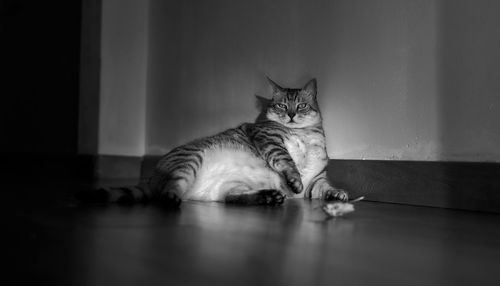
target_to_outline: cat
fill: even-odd
[[[318,199],[348,201],[348,194],[343,190],[334,188],[327,179],[326,170],[328,159],[321,116],[317,100],[317,80],[312,78],[303,88],[284,88],[267,77],[273,95],[261,114],[254,123],[245,123],[212,136],[195,140],[172,150],[160,159],[152,175],[147,182],[131,188],[104,188],[91,195],[93,201],[99,200],[111,202],[131,203],[141,201],[155,201],[163,205],[178,206],[182,200],[213,201],[251,205],[256,204],[275,205],[282,204],[286,197],[300,197]]]

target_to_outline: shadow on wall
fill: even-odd
[[[470,1],[462,0],[440,1],[438,9],[438,49],[439,114],[441,153],[444,161],[456,161],[491,162],[500,157],[500,132],[499,128],[500,116],[500,80],[500,26],[500,19],[498,15],[500,8],[500,2],[492,0]],[[477,205],[485,205],[487,209],[500,209],[500,193],[493,190],[500,190],[498,180],[500,173],[495,164],[473,163],[457,163],[443,166],[443,182],[447,189],[442,195],[447,197],[442,199],[452,206],[462,208],[473,208]]]

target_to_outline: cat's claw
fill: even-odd
[[[287,184],[291,189],[293,192],[298,194],[302,192],[303,190],[303,185],[301,181],[300,176],[290,176],[288,177],[287,178]]]
[[[259,191],[259,204],[266,205],[278,205],[283,204],[284,201],[286,197],[284,194],[277,190],[270,189],[268,190],[263,190]]]
[[[326,201],[334,201],[334,200],[338,201],[347,202],[348,200],[348,196],[347,192],[341,189],[330,189],[332,190],[328,190],[323,193],[323,199]]]

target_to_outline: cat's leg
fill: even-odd
[[[242,192],[240,191],[233,191],[228,193],[225,198],[225,203],[233,204],[248,205],[279,205],[283,203],[286,196],[281,192],[277,190],[269,189],[263,189],[265,190],[247,191]]]
[[[83,203],[116,203],[126,205],[137,203],[146,203],[150,201],[151,197],[151,192],[148,185],[144,182],[140,182],[139,184],[130,186],[123,186],[119,187],[111,186],[104,186],[94,189],[88,190],[86,189],[78,192],[75,196],[77,200]]]
[[[150,185],[154,193],[154,202],[158,203],[163,206],[168,207],[176,207],[180,205],[184,194],[187,192],[189,184],[191,185],[190,181],[193,181],[187,176],[180,176],[164,175],[159,184],[154,185],[154,183]],[[153,178],[150,182],[154,182]]]
[[[148,184],[153,193],[154,200],[165,206],[179,206],[185,194],[194,183],[198,169],[201,165],[202,159],[200,155],[192,152],[188,155],[178,154],[169,154],[162,159],[157,166],[153,175],[150,179]]]
[[[292,158],[283,143],[283,139],[279,140],[284,135],[276,134],[270,134],[265,130],[254,130],[254,133],[252,139],[254,145],[263,158],[273,170],[282,175],[285,179],[287,184],[292,191],[297,194],[302,192],[303,186],[300,174]]]
[[[315,177],[306,191],[305,196],[306,198],[321,199],[329,201],[334,200],[339,200],[345,202],[348,200],[348,196],[347,192],[341,189],[334,188],[329,182],[326,175],[326,171],[324,171]]]

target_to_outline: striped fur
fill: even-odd
[[[311,80],[301,89],[283,88],[269,79],[273,96],[265,107],[263,115],[254,123],[247,123],[212,136],[196,140],[174,149],[160,159],[153,174],[147,181],[132,188],[110,188],[101,190],[101,198],[108,201],[122,202],[153,201],[177,205],[183,200],[216,201],[224,201],[228,203],[251,204],[281,204],[285,197],[299,197],[348,200],[345,191],[334,189],[327,180],[325,170],[328,159],[325,144],[325,138],[320,114],[316,98],[316,80]]]

